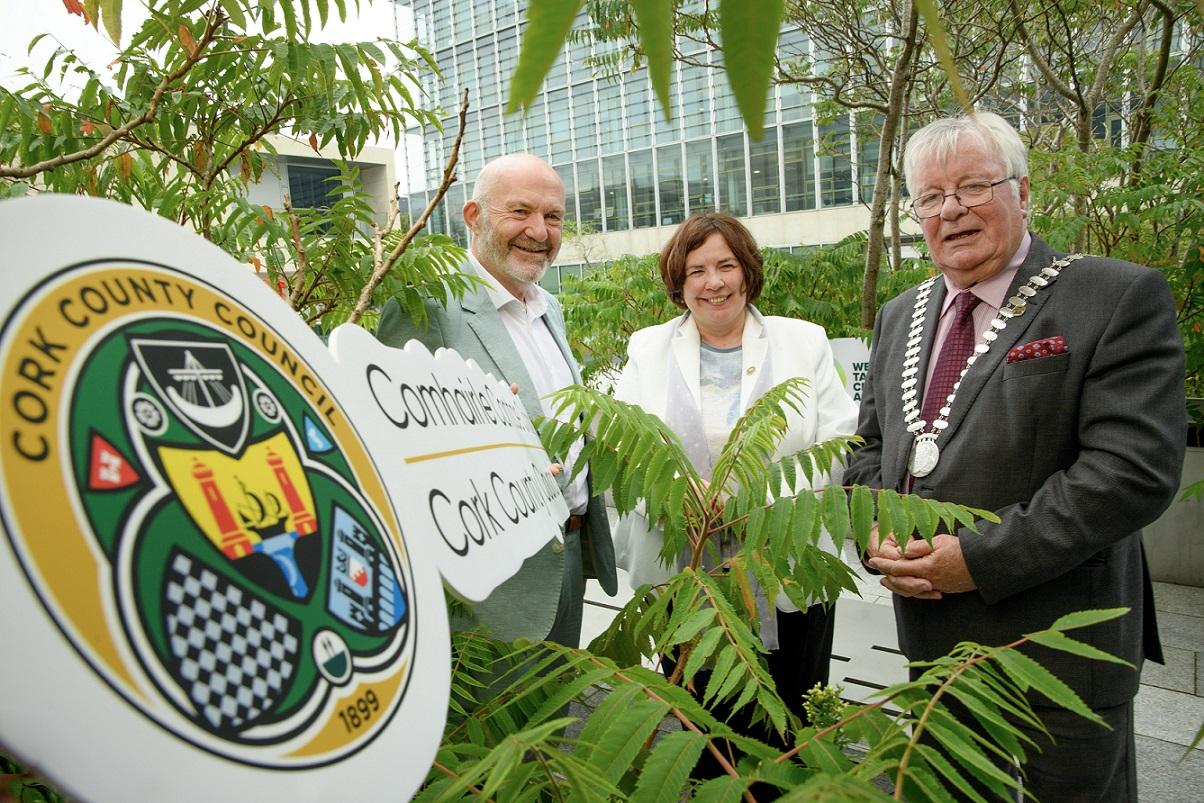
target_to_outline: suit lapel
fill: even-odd
[[[1000,368],[1009,350],[1014,346],[1039,315],[1048,295],[1055,288],[1051,287],[1040,292],[1028,300],[1023,314],[1011,319],[987,353],[977,360],[960,384],[955,402],[948,420],[948,426],[940,439],[941,444],[947,443],[952,439],[964,420],[973,412],[975,401],[991,376]],[[1055,255],[1045,243],[1034,236],[1027,257],[1018,269],[1005,298],[1005,304],[1030,277],[1051,263]]]
[[[742,361],[740,407],[741,411],[747,410],[751,403],[753,393],[766,368],[765,363],[768,350],[768,340],[759,314],[754,314],[751,310],[747,313],[742,340]]]
[[[479,353],[486,355],[489,365],[480,365],[482,369],[507,382],[519,384],[519,395],[529,415],[542,415],[542,407],[530,376],[519,358],[509,334],[487,292],[482,288],[477,288],[474,292],[465,295],[460,304],[465,314],[465,321],[478,339],[480,346]]]
[[[700,337],[691,317],[687,316],[677,328],[672,343],[675,360],[687,388],[692,396],[696,409],[701,409],[700,381]]]

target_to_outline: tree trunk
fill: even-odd
[[[906,31],[902,39],[903,49],[892,71],[888,107],[882,127],[874,190],[870,208],[870,218],[861,301],[861,325],[868,329],[873,327],[877,306],[876,300],[879,269],[884,243],[885,208],[891,184],[889,180],[896,132],[904,110],[903,100],[915,48],[918,15],[913,3],[909,2],[906,7],[903,25]]]

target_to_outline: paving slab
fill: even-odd
[[[1195,651],[1172,647],[1164,647],[1165,665],[1147,661],[1143,665],[1141,679],[1142,684],[1193,694],[1197,693],[1197,655]]]
[[[1197,750],[1185,755],[1184,746],[1159,740],[1151,737],[1138,735],[1136,739],[1138,778],[1138,799],[1140,803],[1198,803],[1204,796],[1204,752]]]
[[[1163,646],[1192,650],[1201,650],[1204,646],[1204,616],[1196,616],[1165,611],[1158,608],[1157,615],[1159,633]]]
[[[1204,588],[1161,582],[1153,582],[1156,611],[1162,612],[1175,613],[1199,617],[1204,617]]]
[[[1184,693],[1142,684],[1139,689],[1135,702],[1134,717],[1135,733],[1186,747],[1191,743],[1204,720],[1204,698]],[[1204,746],[1200,746],[1196,752],[1204,752]],[[1204,798],[1204,786],[1200,792]]]

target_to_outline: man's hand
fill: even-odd
[[[901,559],[894,559],[882,554],[870,557],[869,564],[884,575],[881,585],[900,595],[927,599],[939,599],[945,593],[955,593],[974,590],[976,585],[967,568],[958,537],[946,534],[941,534],[934,537],[930,544],[922,539],[914,539],[907,544]]]
[[[872,528],[867,545],[867,560],[871,558],[880,557],[891,559],[897,559],[902,557],[896,541],[893,534],[880,541],[878,525],[875,521]]]

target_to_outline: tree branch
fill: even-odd
[[[446,162],[440,186],[419,217],[411,226],[383,263],[375,265],[372,275],[362,290],[358,301],[347,322],[357,323],[370,306],[373,293],[417,235],[426,225],[427,221],[450,187],[456,180],[455,171],[466,122],[466,115],[469,105],[467,88],[463,94],[463,98],[458,117],[458,130],[450,153]]]
[[[138,127],[150,122],[154,119],[163,96],[169,87],[189,72],[200,60],[206,47],[213,42],[217,30],[225,19],[224,14],[215,8],[195,49],[178,68],[165,76],[156,87],[146,110],[143,114],[114,129],[92,146],[82,150],[57,156],[31,165],[20,167],[0,167],[0,178],[27,178],[66,165],[93,158]]]
[[[283,203],[289,226],[290,236],[296,252],[297,266],[291,281],[291,287],[288,300],[290,306],[296,309],[302,295],[306,277],[309,270],[308,258],[300,234],[299,220],[292,206],[290,194],[286,192],[283,197]]]

